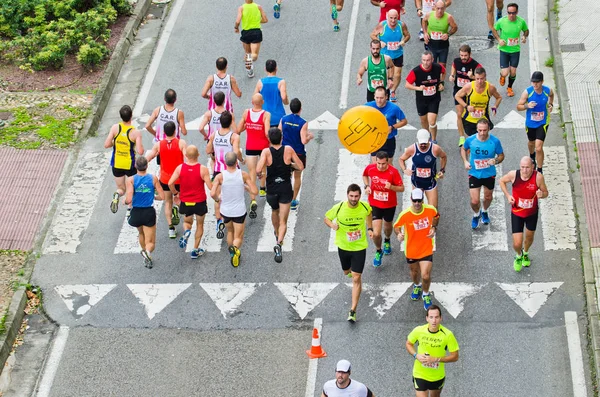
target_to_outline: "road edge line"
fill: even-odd
[[[339,107],[341,109],[347,109],[347,104],[348,92],[349,88],[350,72],[353,50],[356,27],[358,15],[360,0],[354,0],[352,9],[350,22],[348,30],[348,35],[347,39],[342,78]]]
[[[572,381],[573,385],[573,396],[587,396],[587,390],[585,374],[579,329],[577,317],[577,313],[573,311],[566,311],[564,316],[568,347]]]
[[[309,363],[307,373],[307,380],[306,384],[305,397],[314,397],[316,386],[316,381],[318,365],[318,357],[313,359],[309,359]],[[322,340],[322,318],[315,318],[314,322],[314,326],[318,331],[320,337]]]
[[[37,397],[46,397],[50,395],[51,389],[66,345],[69,334],[69,326],[60,326],[55,338],[49,355],[44,367],[42,377],[38,388],[34,395]]]

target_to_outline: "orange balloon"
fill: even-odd
[[[338,125],[338,137],[343,146],[352,153],[359,154],[369,154],[374,152],[383,146],[387,139],[389,128],[386,117],[378,110],[369,106],[357,106],[346,111],[341,118]]]

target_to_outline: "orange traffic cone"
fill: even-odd
[[[310,359],[322,358],[327,356],[326,352],[322,349],[320,342],[320,337],[317,328],[313,328],[312,343],[311,349],[306,351],[306,352]]]

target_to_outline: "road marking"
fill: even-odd
[[[309,122],[308,127],[309,130],[337,130],[339,122],[339,119],[334,115],[328,111],[326,111],[315,119]]]
[[[313,359],[309,359],[309,364],[307,374],[307,380],[305,393],[305,397],[314,397],[316,385],[317,372],[318,366],[318,357]],[[314,322],[314,326],[317,330],[320,338],[322,339],[322,318],[315,318]]]
[[[222,314],[224,318],[236,312],[241,305],[255,292],[257,288],[265,284],[266,283],[200,283],[200,285],[213,301]]]
[[[432,283],[430,289],[434,294],[433,296],[435,300],[439,301],[444,308],[455,318],[464,310],[464,300],[480,291],[486,284],[479,285],[457,282],[459,283]]]
[[[575,215],[573,209],[573,203],[567,165],[568,163],[565,147],[561,146],[550,146],[544,148],[545,155],[544,166],[544,173],[545,181],[548,187],[549,195],[546,199],[539,200],[541,212],[541,218],[544,240],[544,246],[545,250],[575,250],[577,241],[577,231]]]
[[[415,130],[418,129],[413,126],[409,124],[406,124],[406,125],[398,129],[399,130]]]
[[[584,366],[582,355],[580,338],[577,317],[577,313],[573,311],[567,311],[565,314],[565,325],[568,343],[569,354],[574,396],[588,396],[587,391]]]
[[[87,153],[81,157],[75,167],[76,171],[71,180],[63,202],[53,220],[49,235],[44,244],[44,253],[76,253],[77,248],[80,244],[83,233],[89,225],[95,207],[98,200],[100,191],[106,172],[111,153],[106,151]],[[109,205],[108,200],[103,210],[109,213]]]
[[[36,397],[46,397],[50,395],[54,379],[56,375],[69,335],[69,327],[65,326],[60,326],[53,343],[52,348],[44,367],[43,375],[36,394]]]
[[[177,0],[172,8],[166,24],[163,29],[161,36],[157,44],[154,55],[145,76],[144,82],[137,97],[137,98],[133,112],[134,117],[139,116],[142,112],[150,91],[153,84],[159,67],[170,37],[175,26],[179,14],[185,3],[185,0]]]
[[[336,180],[336,187],[334,199],[336,203],[347,200],[347,189],[350,184],[355,183],[362,187],[362,175],[365,168],[370,163],[370,155],[360,155],[354,154],[345,149],[339,149],[339,156]],[[329,246],[328,248],[329,252],[337,252],[337,248],[335,244],[335,232],[332,228],[330,231]]]
[[[373,307],[379,318],[381,319],[387,312],[399,299],[413,283],[407,282],[409,283],[399,283],[373,284],[363,283],[362,287],[363,291],[369,296],[369,307]],[[346,286],[352,288],[352,283],[346,283]]]
[[[534,71],[538,71],[537,58],[537,38],[536,7],[536,1],[532,1],[528,3],[528,26],[530,30],[531,34],[529,36],[529,56],[530,76]],[[543,34],[545,38],[547,34],[547,31]]]
[[[273,283],[280,291],[298,314],[300,319],[304,319],[308,313],[312,311],[339,283]]]
[[[535,316],[541,307],[546,302],[550,295],[560,287],[564,282],[527,282],[510,284],[495,282],[499,287],[532,318]]]
[[[490,225],[485,225],[481,224],[476,230],[472,230],[472,246],[474,251],[482,250],[497,251],[508,251],[506,216],[505,203],[506,199],[500,187],[499,183],[496,182],[493,193],[493,199],[488,210],[488,214],[490,218]],[[502,164],[496,165],[497,179],[503,175]],[[483,200],[484,187],[481,187],[481,200]]]
[[[458,129],[457,122],[457,113],[454,111],[450,111],[444,115],[439,121],[438,119],[437,126],[438,130],[451,129]]]
[[[185,284],[127,284],[127,286],[133,294],[144,307],[144,309],[149,319],[153,319],[154,316],[159,313],[192,284],[190,282]]]
[[[116,287],[116,284],[91,284],[89,285],[59,285],[54,288],[57,293],[62,299],[65,304],[74,317],[78,320],[111,291]]]
[[[348,33],[345,57],[344,62],[339,108],[342,109],[346,109],[347,107],[348,92],[350,80],[350,72],[354,42],[354,39],[359,8],[360,0],[354,0],[352,10],[350,22],[348,29]]]
[[[525,118],[514,110],[513,110],[505,116],[502,121],[494,126],[494,128],[507,129],[525,129]]]

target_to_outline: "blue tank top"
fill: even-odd
[[[548,101],[550,93],[550,88],[546,86],[542,86],[542,93],[540,94],[536,93],[533,86],[527,88],[528,97],[527,102],[536,102],[536,106],[532,109],[528,108],[526,110],[526,127],[535,128],[548,124],[550,120],[548,109]]]
[[[263,109],[269,112],[271,115],[270,126],[277,126],[284,115],[285,117],[285,111],[278,85],[278,84],[282,79],[276,76],[269,76],[261,79],[262,84],[262,88],[260,92],[263,97],[264,101]]]
[[[383,29],[382,33],[379,35],[380,41],[387,43],[386,46],[381,49],[381,53],[389,56],[393,59],[396,59],[403,55],[403,47],[399,44],[403,38],[403,34],[401,24],[399,20],[395,30],[392,30],[388,25],[386,20],[382,22]]]
[[[415,186],[421,186],[432,182],[437,173],[436,166],[436,162],[437,158],[432,153],[433,144],[430,144],[429,149],[425,152],[420,151],[417,144],[415,142],[415,153],[412,159],[413,164],[412,167],[413,174],[411,178],[412,184]]]
[[[133,177],[134,192],[132,202],[132,206],[138,208],[153,207],[154,197],[155,191],[153,181],[153,175],[148,174],[141,176],[136,174]]]
[[[303,118],[296,114],[285,115],[281,120],[283,137],[283,145],[291,146],[297,154],[305,155],[306,153],[304,144],[302,144],[300,131],[306,122]]]

